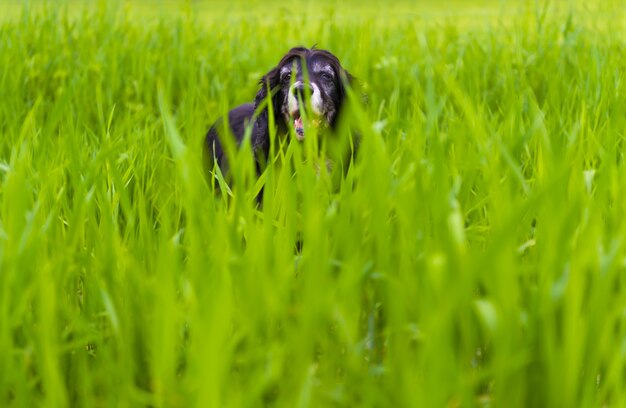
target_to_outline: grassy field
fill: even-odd
[[[0,406],[329,407],[617,407],[626,405],[626,29],[621,2],[603,2],[604,8],[569,2],[474,2],[472,6],[399,3],[387,10],[376,3],[275,3],[267,12],[266,1],[251,4],[94,4],[3,5],[0,26]],[[259,77],[271,68],[290,47],[302,44],[332,50],[360,83],[350,119],[363,141],[358,158],[345,174],[319,172],[310,146],[290,143],[257,183],[244,149],[233,165],[237,182],[231,194],[214,195],[202,174],[201,143],[210,123],[230,107],[253,99]],[[264,205],[258,208],[253,197],[264,186]]]

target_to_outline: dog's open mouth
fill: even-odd
[[[295,111],[291,115],[294,121],[294,129],[296,136],[298,140],[303,140],[304,138],[304,127],[302,118],[299,111]]]
[[[312,126],[316,128],[319,128],[322,122],[319,118],[315,116],[311,118],[312,117],[308,117],[304,121],[298,109],[290,114],[291,118],[293,121],[294,131],[296,136],[299,141],[303,141],[305,136],[304,122],[306,122],[308,126]]]

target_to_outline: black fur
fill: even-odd
[[[343,68],[336,56],[328,51],[314,48],[295,47],[291,49],[259,82],[259,89],[253,103],[242,104],[228,113],[228,124],[237,146],[242,142],[247,126],[251,127],[251,144],[257,163],[257,172],[261,171],[270,151],[269,110],[265,102],[270,91],[272,96],[268,102],[272,104],[274,120],[279,135],[288,134],[294,118],[289,105],[289,92],[298,92],[298,87],[294,90],[295,82],[301,81],[303,86],[316,86],[321,95],[321,117],[331,130],[336,126],[346,97],[345,86],[351,84],[353,76]],[[219,119],[210,129],[205,139],[205,162],[211,170],[216,161],[223,174],[228,175],[228,165],[224,151],[223,143],[229,132],[224,132],[225,128],[223,119]],[[308,85],[302,67],[303,63],[307,65]],[[254,112],[258,110],[258,116],[254,119]],[[292,77],[295,73],[295,81]]]

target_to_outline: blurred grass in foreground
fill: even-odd
[[[267,12],[203,19],[189,5],[173,15],[142,19],[121,6],[34,7],[0,25],[0,264],[0,405],[155,406],[623,406],[626,402],[626,285],[624,133],[626,118],[623,10],[615,5],[606,11],[614,18],[598,20],[577,6],[540,7],[527,1],[502,25],[496,16],[475,26],[458,26],[454,16],[432,25],[365,12],[353,21],[338,11],[323,19],[306,20],[309,12],[283,10],[269,22]],[[241,180],[232,198],[214,197],[202,176],[200,145],[210,123],[234,104],[252,100],[258,79],[292,46],[316,44],[334,52],[360,81],[369,103],[354,110],[351,123],[364,136],[358,160],[344,177],[317,171],[314,165],[294,159],[307,154],[298,144],[287,146],[282,169],[271,166],[266,173],[264,208],[254,208],[254,183]],[[249,164],[243,154],[235,165],[243,177]]]

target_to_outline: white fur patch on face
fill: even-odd
[[[311,97],[311,106],[314,114],[318,116],[323,115],[323,103],[321,94],[321,90],[319,89],[318,85],[314,83],[310,83],[312,88]],[[299,110],[298,101],[295,90],[297,87],[302,85],[304,83],[302,81],[298,81],[290,86],[288,97],[288,108],[290,115]]]
[[[321,94],[321,90],[319,88],[316,83],[311,83],[311,84],[313,91],[311,95],[311,106],[313,110],[313,111],[317,116],[322,115],[323,111],[323,103]]]
[[[296,96],[295,95],[295,89],[296,87],[301,85],[302,83],[301,81],[297,81],[293,84],[292,84],[289,90],[288,97],[288,110],[290,114],[292,114],[297,111],[299,110],[298,107],[298,101]]]

